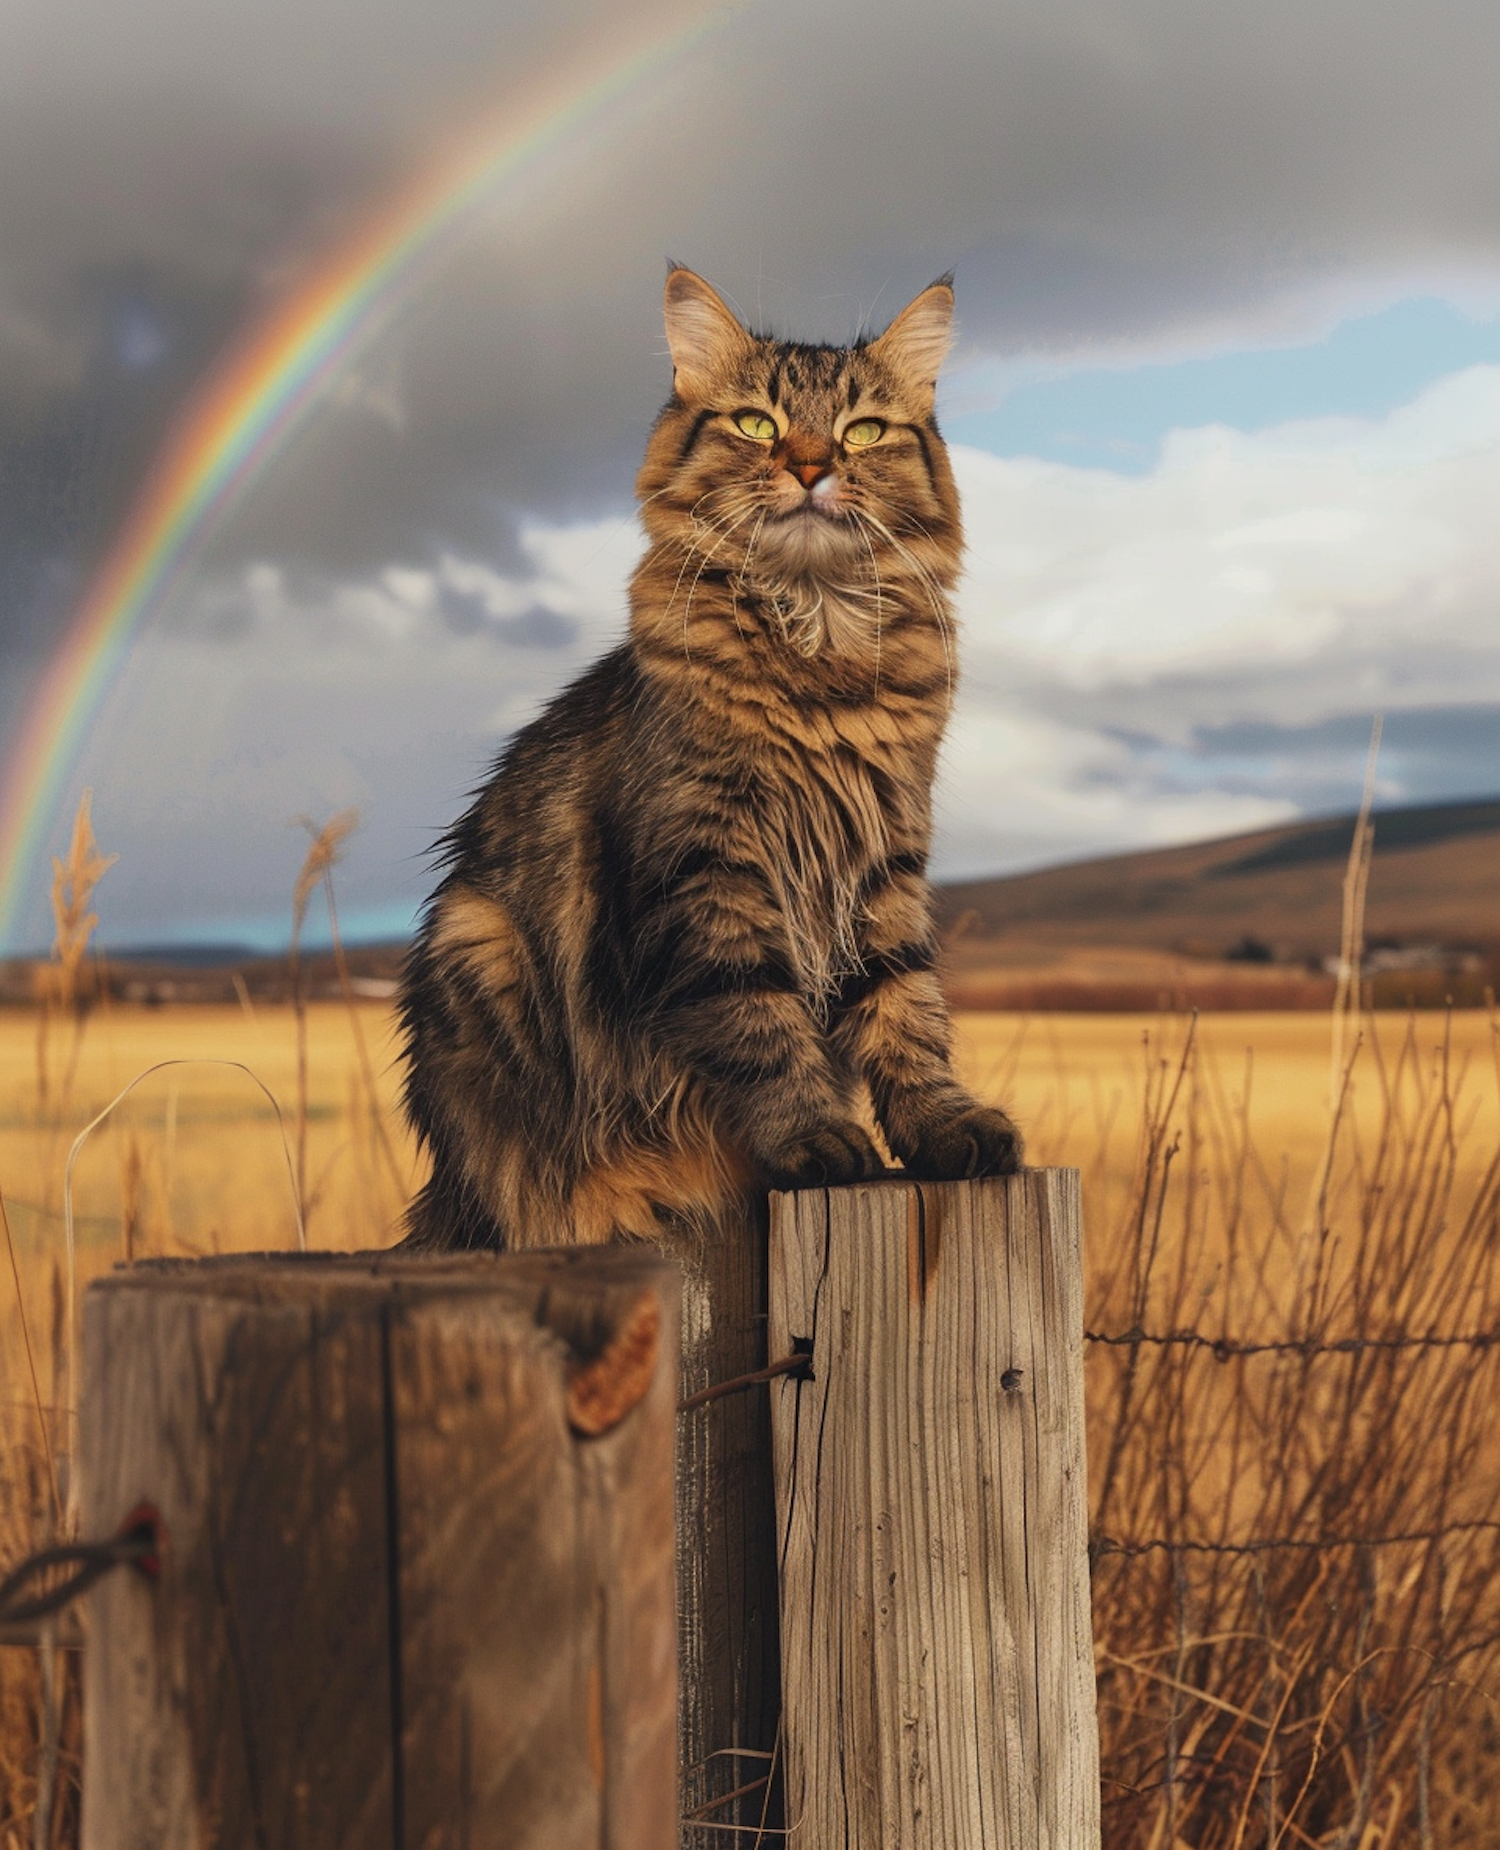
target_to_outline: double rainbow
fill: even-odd
[[[26,904],[44,870],[45,847],[64,819],[59,815],[88,734],[134,643],[201,550],[338,379],[458,246],[506,186],[677,57],[726,16],[719,5],[624,51],[607,47],[471,134],[396,196],[218,366],[177,423],[138,498],[40,677],[0,772],[0,946],[14,946]]]

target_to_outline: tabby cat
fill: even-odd
[[[648,547],[632,581],[630,634],[512,740],[473,805],[443,840],[445,876],[429,904],[403,979],[407,1113],[432,1159],[432,1177],[409,1211],[411,1247],[508,1247],[650,1234],[677,1220],[702,1221],[744,1190],[858,1181],[884,1170],[868,1113],[908,1172],[929,1179],[1011,1172],[1020,1164],[1020,1135],[1006,1114],[976,1101],[953,1077],[927,880],[931,778],[953,691],[952,591],[962,547],[958,497],[934,416],[935,380],[951,336],[951,278],[923,290],[882,335],[834,348],[750,334],[702,278],[672,267],[664,299],[674,390],[652,431],[637,484]]]

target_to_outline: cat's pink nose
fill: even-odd
[[[811,489],[818,480],[828,473],[828,464],[824,460],[792,464],[792,472],[806,489]]]

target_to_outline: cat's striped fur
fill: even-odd
[[[953,1078],[927,881],[931,778],[954,684],[951,590],[962,552],[958,500],[932,404],[953,310],[948,278],[923,291],[882,336],[838,349],[750,335],[702,279],[674,267],[665,294],[674,391],[652,432],[638,483],[648,547],[632,582],[630,639],[591,668],[510,744],[473,806],[445,839],[446,870],[410,956],[403,990],[408,1112],[434,1167],[409,1216],[413,1246],[518,1246],[650,1234],[675,1217],[703,1218],[745,1188],[847,1181],[879,1173],[883,1158],[861,1122],[870,1105],[890,1150],[916,1175],[939,1178],[1009,1171],[1020,1161],[1019,1135],[1004,1113],[976,1102]]]

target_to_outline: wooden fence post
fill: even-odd
[[[95,1284],[86,1298],[81,1446],[84,1533],[108,1533],[141,1502],[159,1511],[168,1537],[158,1581],[119,1568],[93,1591],[85,1669],[85,1850],[599,1850],[668,1850],[678,1834],[672,1489],[679,1296],[675,1267],[635,1251],[575,1249],[494,1259],[272,1258],[141,1265]]]
[[[763,1787],[723,1804],[714,1802],[769,1773],[779,1714],[776,1532],[769,1410],[764,1386],[708,1402],[683,1414],[678,1425],[678,1499],[681,1705],[680,1746],[684,1814],[701,1813],[704,1825],[683,1824],[683,1850],[706,1850],[738,1841],[723,1827],[778,1823]],[[682,1391],[684,1398],[763,1367],[767,1358],[766,1204],[763,1197],[724,1217],[709,1234],[683,1240]]]
[[[782,1354],[798,1336],[812,1338],[814,1380],[776,1382],[771,1391],[782,1563],[781,1614],[787,1814],[791,1850],[1096,1850],[1100,1842],[1097,1730],[1090,1614],[1084,1450],[1079,1189],[1076,1170],[1050,1170],[973,1183],[884,1183],[772,1197],[770,1349]]]

